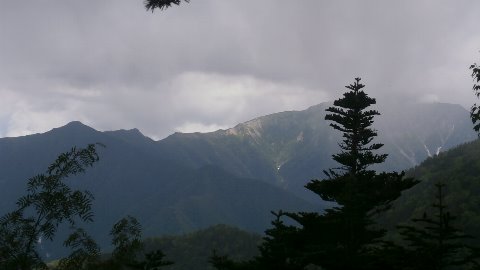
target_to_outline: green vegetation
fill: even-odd
[[[227,255],[236,260],[246,260],[258,255],[258,251],[257,247],[261,241],[261,236],[241,230],[237,228],[225,225],[218,225],[184,235],[176,236],[168,236],[153,238],[148,238],[143,241],[146,251],[150,251],[160,249],[165,253],[168,260],[176,262],[172,265],[165,267],[166,270],[188,270],[192,269],[199,270],[210,270],[215,269],[208,263],[208,259],[214,251],[218,254]]]
[[[414,225],[399,225],[397,228],[402,238],[407,244],[407,248],[399,247],[401,256],[399,260],[395,261],[395,265],[410,269],[430,269],[435,270],[448,269],[452,267],[466,267],[479,266],[478,262],[475,260],[479,258],[476,249],[466,244],[464,240],[472,237],[463,233],[453,225],[455,217],[450,214],[444,201],[444,184],[436,184],[437,192],[436,197],[436,201],[432,206],[435,212],[432,216],[425,212],[421,218],[412,219]],[[408,260],[401,260],[404,258],[408,258]]]
[[[73,189],[64,181],[70,177],[85,172],[86,168],[91,166],[99,160],[95,145],[91,144],[82,149],[73,148],[68,152],[59,155],[57,159],[48,168],[45,174],[40,174],[29,179],[27,186],[27,194],[17,200],[17,209],[0,217],[0,269],[11,270],[48,269],[39,248],[42,241],[53,241],[60,226],[67,223],[73,231],[64,242],[65,246],[73,249],[69,256],[60,260],[54,268],[59,270],[96,269],[118,269],[125,266],[134,269],[154,270],[172,263],[163,260],[164,254],[158,250],[145,254],[142,261],[136,260],[143,249],[140,239],[141,235],[141,224],[134,218],[129,216],[121,220],[114,225],[111,233],[114,249],[111,258],[106,260],[100,260],[100,251],[94,239],[82,228],[78,227],[79,223],[92,222],[94,215],[92,209],[93,195],[87,191]]]
[[[37,242],[44,240],[52,241],[60,225],[65,222],[75,229],[79,221],[84,222],[93,222],[92,203],[93,197],[88,191],[74,190],[64,182],[67,178],[84,172],[86,168],[91,166],[99,160],[95,146],[92,144],[82,150],[74,148],[70,151],[62,154],[48,168],[45,174],[40,174],[29,179],[27,187],[27,194],[17,200],[17,209],[0,218],[0,269],[35,269],[47,268],[37,248]],[[75,230],[70,238],[66,242],[67,246],[74,242],[78,235],[86,236],[84,231]]]
[[[474,84],[472,88],[477,98],[480,97],[480,66],[478,66],[476,62],[469,67],[472,71],[471,77],[473,78],[474,82]],[[474,130],[478,132],[480,132],[480,106],[476,104],[474,104],[471,108],[471,117],[472,121],[474,124]]]
[[[140,224],[135,217],[127,216],[114,224],[110,234],[112,237],[112,242],[114,249],[109,259],[99,260],[95,264],[88,265],[82,264],[78,265],[76,269],[114,270],[119,269],[157,270],[166,266],[173,264],[173,262],[165,260],[165,255],[162,251],[158,249],[151,252],[144,252],[144,246],[141,240],[142,229]]]
[[[114,225],[110,233],[112,237],[112,243],[115,247],[112,253],[112,257],[119,262],[125,264],[131,264],[135,262],[136,258],[136,254],[142,249],[141,240],[141,224],[134,218],[130,216],[122,219]]]
[[[447,152],[441,153],[437,156],[426,160],[420,165],[406,173],[409,175],[413,175],[417,178],[422,180],[418,185],[407,191],[394,203],[392,208],[381,217],[381,223],[392,231],[397,224],[404,223],[412,219],[423,215],[428,209],[429,205],[424,202],[430,201],[431,195],[437,183],[442,183],[446,184],[444,200],[449,207],[451,212],[457,216],[456,225],[462,230],[475,237],[472,241],[478,245],[480,237],[478,224],[480,224],[480,141],[479,140],[459,146]]]
[[[100,258],[100,250],[97,245],[95,241],[82,229],[78,229],[74,233],[70,235],[64,243],[65,246],[74,249],[70,255],[66,258],[62,258],[59,262],[57,266],[58,269],[69,270],[74,270],[84,268],[90,268],[94,266],[99,262]]]

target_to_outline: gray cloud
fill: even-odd
[[[37,1],[0,1],[0,130],[0,135],[13,136],[48,130],[72,120],[80,120],[98,129],[138,128],[150,136],[161,138],[175,131],[207,130],[231,126],[259,115],[285,110],[300,109],[337,97],[355,75],[363,78],[371,95],[386,103],[401,99],[449,102],[470,106],[474,100],[468,66],[479,58],[480,36],[477,31],[479,2],[475,0],[445,1],[441,0],[373,1],[327,1],[245,0],[241,1],[195,0],[163,12],[150,13],[145,11],[140,0],[64,1],[41,0]]]

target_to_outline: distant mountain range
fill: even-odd
[[[83,147],[89,143],[101,142],[107,146],[100,151],[100,162],[77,179],[72,179],[71,184],[91,191],[95,196],[94,210],[96,215],[95,223],[90,226],[93,235],[104,248],[108,248],[108,232],[115,221],[128,214],[136,216],[143,225],[147,236],[186,232],[220,223],[234,225],[249,231],[261,232],[268,227],[271,219],[270,211],[280,209],[293,211],[304,210],[321,210],[326,206],[302,187],[311,179],[323,177],[322,170],[335,166],[330,155],[339,151],[337,144],[341,137],[329,127],[324,119],[325,109],[330,105],[325,103],[300,111],[283,112],[261,117],[238,125],[233,128],[209,133],[174,134],[160,141],[151,140],[143,135],[137,129],[100,132],[78,122],[73,122],[45,133],[13,138],[0,138],[0,160],[2,167],[0,178],[0,214],[13,209],[15,201],[23,192],[28,178],[44,171],[57,155],[75,146]],[[457,145],[473,140],[476,136],[471,127],[468,112],[459,105],[443,104],[413,104],[386,110],[375,124],[379,131],[378,141],[386,144],[382,150],[390,155],[380,170],[405,169],[416,165],[426,158]],[[53,258],[61,253],[53,253]]]
[[[290,191],[304,198],[318,200],[302,187],[310,180],[323,177],[323,170],[337,166],[331,158],[331,155],[340,151],[338,144],[342,135],[333,130],[325,120],[325,109],[332,105],[326,102],[301,111],[283,112],[261,117],[238,125],[233,128],[209,133],[194,133],[188,134],[176,133],[156,143],[160,152],[170,159],[180,161],[193,167],[200,167],[207,164],[215,164],[237,175],[263,180]],[[378,116],[374,125],[379,135],[376,141],[386,145],[379,151],[390,154],[387,161],[375,169],[382,170],[404,170],[417,165],[427,158],[465,142],[473,140],[477,137],[472,129],[468,111],[459,105],[440,103],[415,103],[381,109],[382,115]]]

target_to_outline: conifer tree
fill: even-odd
[[[360,82],[360,78],[356,78],[354,83],[346,86],[347,90],[343,97],[335,101],[333,107],[329,107],[325,119],[332,122],[330,126],[343,133],[343,141],[339,144],[341,152],[331,157],[339,163],[340,167],[326,171],[327,179],[319,180],[313,180],[307,184],[306,188],[319,195],[323,200],[337,203],[338,206],[328,210],[322,215],[317,215],[310,213],[294,213],[288,215],[302,226],[302,233],[307,241],[303,253],[310,257],[305,258],[305,264],[310,263],[321,266],[327,269],[356,269],[369,268],[369,262],[373,260],[369,251],[369,245],[374,244],[377,239],[384,235],[384,231],[373,227],[372,214],[387,209],[392,201],[399,197],[402,191],[411,187],[418,182],[413,179],[404,177],[404,173],[377,173],[369,167],[373,165],[384,162],[387,154],[378,154],[374,152],[383,146],[378,143],[372,143],[378,133],[372,127],[374,116],[379,115],[379,111],[367,109],[372,105],[376,103],[375,99],[370,97],[362,90],[365,86]]]
[[[332,121],[329,126],[343,133],[343,141],[339,145],[342,152],[331,157],[343,166],[339,168],[349,175],[357,175],[365,171],[371,165],[384,162],[387,156],[386,154],[376,154],[372,151],[382,148],[383,144],[375,143],[370,144],[377,135],[377,131],[371,128],[374,116],[381,115],[377,110],[365,110],[370,106],[376,104],[376,99],[369,97],[362,89],[366,86],[360,83],[361,78],[355,78],[355,82],[345,87],[350,90],[343,94],[343,98],[334,101],[334,106],[326,109],[330,114],[325,115],[325,120]]]
[[[438,270],[465,267],[469,269],[474,266],[478,267],[478,249],[465,244],[465,240],[472,238],[471,236],[465,234],[454,226],[455,217],[448,211],[445,203],[444,192],[445,184],[436,184],[436,201],[432,206],[436,213],[432,215],[424,213],[423,217],[412,219],[414,225],[403,225],[397,226],[403,239],[407,244],[406,248],[401,251],[400,259],[395,263],[402,264],[404,269]]]
[[[219,270],[294,270],[303,268],[302,253],[303,240],[300,236],[298,227],[285,225],[282,219],[286,213],[281,210],[277,212],[271,212],[276,218],[271,222],[274,228],[266,229],[262,244],[258,247],[261,254],[250,261],[236,262],[224,255],[218,255],[215,250],[209,260],[212,266]]]
[[[304,242],[297,227],[285,225],[281,218],[285,216],[285,213],[281,210],[277,212],[270,212],[276,217],[272,222],[273,228],[269,229],[265,231],[266,236],[263,238],[264,242],[259,247],[260,255],[257,259],[256,262],[258,269],[265,269],[292,270],[301,268],[303,263],[302,248]]]

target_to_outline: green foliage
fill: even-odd
[[[66,258],[61,259],[56,269],[61,270],[70,270],[87,269],[91,269],[94,265],[98,263],[100,259],[100,250],[98,246],[94,240],[82,229],[78,229],[70,235],[64,243],[65,246],[74,249],[70,256]]]
[[[275,218],[272,222],[273,228],[267,229],[265,232],[264,242],[259,247],[261,254],[260,256],[256,258],[255,264],[257,269],[267,269],[290,270],[299,269],[302,264],[303,260],[302,248],[305,241],[300,237],[298,228],[297,227],[285,225],[281,218],[286,214],[280,210],[278,213],[271,211]]]
[[[476,62],[474,64],[469,67],[472,71],[471,77],[473,78],[474,82],[474,84],[472,88],[477,98],[479,98],[480,96],[480,66],[478,66]],[[471,116],[472,121],[474,125],[474,130],[479,133],[479,137],[480,135],[480,106],[476,104],[474,104],[471,108],[470,114]]]
[[[135,217],[128,216],[115,223],[110,233],[112,237],[112,243],[115,247],[112,254],[113,259],[118,262],[125,265],[132,264],[136,263],[138,254],[143,248],[141,240],[141,233],[142,229],[140,224]]]
[[[163,260],[165,259],[165,255],[161,250],[157,250],[150,253],[145,254],[145,261],[139,264],[139,269],[148,270],[158,270],[163,267],[166,266],[174,264],[172,263],[174,262]]]
[[[401,236],[407,244],[407,248],[401,251],[402,256],[408,258],[408,260],[398,260],[397,263],[405,268],[412,269],[430,269],[434,270],[449,269],[449,267],[456,267],[454,268],[479,266],[478,261],[479,257],[478,250],[466,244],[465,240],[472,237],[465,234],[453,225],[455,218],[447,209],[445,203],[444,184],[436,184],[437,191],[436,198],[436,202],[432,205],[436,213],[432,216],[425,212],[421,218],[416,218],[412,219],[414,225],[401,225],[397,226]]]
[[[256,269],[269,270],[289,270],[302,269],[305,255],[303,246],[305,242],[302,238],[297,227],[285,225],[281,218],[288,214],[282,211],[272,213],[276,217],[272,222],[273,227],[265,231],[265,236],[262,243],[258,247],[260,254],[251,260],[245,261],[234,261],[231,256],[223,255],[218,255],[215,251],[208,261],[216,270],[252,270]]]
[[[330,126],[343,133],[343,141],[339,145],[343,152],[332,155],[333,159],[342,165],[341,169],[352,175],[365,171],[366,168],[371,165],[384,162],[387,156],[386,154],[379,155],[372,152],[381,148],[384,144],[370,144],[377,135],[376,131],[370,127],[373,123],[374,116],[380,115],[378,111],[374,110],[365,110],[370,106],[376,103],[375,99],[369,97],[362,89],[366,86],[360,83],[361,78],[355,78],[355,82],[345,87],[351,90],[344,93],[343,98],[334,101],[334,107],[327,108],[326,111],[332,113],[325,116],[325,120],[333,121]]]
[[[163,267],[173,264],[173,262],[165,260],[165,254],[160,250],[156,250],[147,253],[143,253],[144,247],[141,241],[142,228],[137,219],[131,216],[128,216],[115,223],[111,231],[112,241],[114,249],[109,259],[100,259],[98,249],[89,238],[85,238],[81,231],[77,234],[70,236],[68,244],[76,246],[83,246],[78,251],[68,258],[60,260],[57,270],[72,269],[85,269],[106,270],[129,269],[154,270],[158,270]]]
[[[209,270],[214,269],[209,265],[208,258],[212,256],[212,250],[219,257],[234,261],[250,259],[259,254],[257,247],[262,240],[259,235],[251,233],[232,227],[225,225],[216,225],[211,227],[184,235],[174,236],[166,236],[158,238],[151,238],[144,240],[145,251],[147,252],[160,249],[168,255],[168,259],[174,261],[175,264],[165,267],[165,269],[172,270],[188,270],[192,269],[199,270]]]
[[[251,267],[250,267],[248,262],[236,262],[233,260],[227,255],[218,255],[214,249],[212,256],[211,256],[208,261],[215,269],[220,270],[234,270],[251,269],[255,269]]]
[[[96,150],[96,146],[92,144],[82,149],[73,148],[68,152],[61,154],[48,168],[45,174],[40,174],[29,179],[27,186],[27,194],[19,198],[17,202],[17,209],[0,218],[0,269],[16,269],[47,268],[37,250],[37,243],[40,239],[52,241],[60,224],[67,222],[73,227],[78,221],[91,222],[93,218],[92,207],[93,196],[87,191],[73,190],[63,181],[67,178],[84,172],[86,168],[91,166],[99,160]]]
[[[428,204],[424,203],[431,200],[431,191],[435,189],[435,184],[439,182],[447,184],[448,191],[445,195],[445,202],[449,207],[451,213],[455,213],[456,218],[455,223],[457,227],[466,233],[475,237],[475,238],[468,241],[480,246],[480,232],[479,228],[480,220],[480,139],[463,145],[428,159],[417,167],[407,172],[407,175],[415,175],[415,177],[422,180],[419,184],[409,190],[404,192],[400,198],[394,202],[392,208],[388,211],[382,214],[379,221],[382,225],[393,231],[396,225],[403,223],[423,215],[424,212],[428,212]],[[398,238],[398,236],[392,231],[389,238]]]
[[[160,10],[164,10],[172,6],[173,5],[181,5],[179,4],[183,1],[179,0],[145,0],[144,3],[145,7],[147,10],[151,10],[152,12],[157,8]],[[190,2],[190,0],[184,0],[186,3]]]

